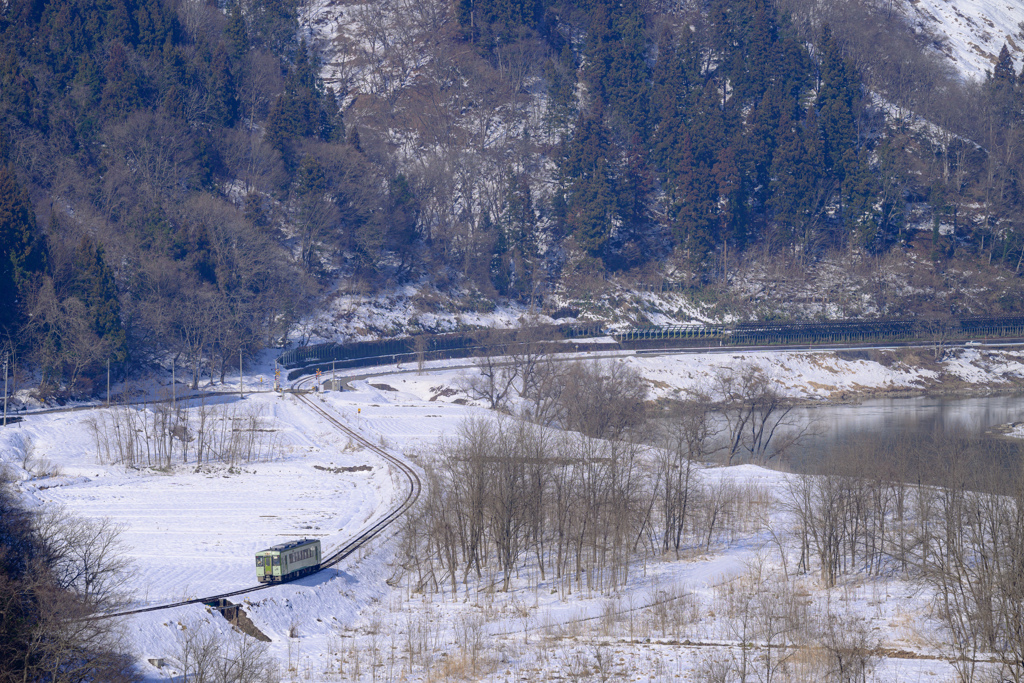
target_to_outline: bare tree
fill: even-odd
[[[176,637],[177,643],[175,653],[170,659],[180,674],[182,683],[248,683],[252,681],[275,683],[281,680],[279,671],[269,652],[265,643],[236,631],[225,634],[219,633],[212,624],[202,618],[180,623]]]
[[[471,574],[484,583],[510,590],[512,578],[523,569],[545,576],[551,571],[565,590],[608,590],[624,583],[629,574],[631,558],[650,547],[653,502],[646,467],[647,456],[643,448],[633,443],[600,441],[569,432],[555,440],[547,430],[528,422],[506,418],[465,423],[456,439],[442,443],[442,456],[425,500],[414,520],[416,535],[408,535],[404,568],[418,589],[457,590],[457,583],[468,584]]]
[[[596,438],[616,439],[644,423],[646,412],[647,384],[638,371],[620,361],[600,362],[575,361],[567,365],[563,376],[564,388],[560,396],[560,410],[563,427]]]
[[[820,638],[826,655],[827,668],[823,673],[827,680],[843,683],[862,683],[866,681],[878,658],[877,652],[878,640],[864,620],[858,616],[850,614],[840,614],[833,611],[831,603],[826,606],[826,611],[822,618]]]
[[[553,347],[550,330],[544,329],[539,325],[535,316],[529,316],[520,320],[520,326],[516,329],[513,339],[508,348],[510,361],[516,368],[516,372],[519,382],[517,393],[520,399],[538,395],[539,389],[538,383],[543,379],[541,367],[553,351]]]
[[[18,506],[5,481],[0,481],[0,648],[0,681],[52,681],[56,683],[76,683],[99,680],[124,683],[140,680],[133,666],[133,658],[124,652],[124,636],[116,619],[90,619],[99,611],[115,606],[125,567],[117,552],[116,530],[108,525],[94,525],[63,515],[53,515],[39,520]]]
[[[88,426],[93,435],[99,461],[122,464],[127,467],[152,467],[165,468],[192,462],[198,465],[214,462],[232,465],[271,458],[277,444],[275,431],[268,425],[260,407],[246,402],[231,401],[219,404],[209,404],[204,396],[195,401],[180,400],[173,406],[167,401],[149,406],[122,405],[104,411],[89,420]]]
[[[462,387],[469,397],[478,400],[485,400],[491,409],[504,408],[514,390],[520,369],[506,358],[510,346],[502,333],[487,332],[482,334],[478,340],[480,355],[474,360],[475,372],[462,378]]]
[[[765,372],[755,365],[748,365],[737,373],[724,369],[715,374],[713,392],[717,395],[726,423],[729,440],[727,447],[727,461],[731,464],[739,454],[744,453],[752,460],[763,461],[775,457],[802,436],[809,427],[800,427],[800,421],[791,415],[794,406],[775,389],[773,380]]]
[[[130,576],[131,563],[127,555],[127,547],[120,538],[125,528],[105,518],[96,519],[74,518],[65,509],[58,508],[45,512],[37,521],[37,531],[46,541],[47,561],[58,586],[79,596],[87,608],[111,609],[125,600],[125,588]]]
[[[700,484],[698,464],[706,460],[710,453],[712,440],[716,433],[710,411],[711,403],[708,395],[698,392],[678,407],[668,419],[662,437],[662,445],[656,460],[657,473],[655,486],[659,491],[663,525],[663,547],[665,551],[673,550],[678,554],[683,546],[684,532],[690,522],[688,514]]]

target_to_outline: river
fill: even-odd
[[[1007,423],[1024,421],[1024,396],[991,396],[967,398],[942,398],[932,397],[873,399],[854,404],[828,404],[804,406],[795,409],[786,419],[795,423],[794,429],[808,430],[797,443],[785,449],[784,458],[790,467],[801,471],[806,463],[815,461],[821,455],[847,443],[867,437],[888,437],[900,434],[925,441],[937,431],[948,434],[955,431],[982,432]],[[787,434],[783,431],[778,442],[783,443]]]
[[[995,395],[984,397],[960,398],[925,397],[869,399],[859,403],[834,404],[830,403],[800,405],[787,414],[770,442],[767,462],[798,471],[811,470],[823,455],[835,451],[845,445],[868,439],[886,439],[899,436],[923,443],[929,442],[936,433],[951,434],[955,432],[979,434],[1008,423],[1024,422],[1024,396]],[[715,429],[719,433],[712,446],[722,458],[727,440],[728,430],[724,419],[717,419]],[[741,453],[732,462],[740,462],[745,457]]]

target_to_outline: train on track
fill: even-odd
[[[313,573],[321,569],[321,542],[317,539],[300,539],[300,540],[279,544],[258,552],[255,557],[257,577],[260,583],[276,583],[290,581]]]

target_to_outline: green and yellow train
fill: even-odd
[[[258,581],[261,583],[290,581],[313,573],[319,570],[321,566],[321,545],[319,539],[302,539],[296,541],[280,544],[258,552],[256,556],[256,568]]]

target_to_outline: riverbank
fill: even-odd
[[[687,400],[723,401],[730,388],[748,374],[759,373],[769,380],[770,387],[790,405],[851,404],[875,399],[931,397],[951,399],[1024,394],[1024,347],[974,347],[946,349],[938,353],[931,347],[901,347],[897,348],[836,350],[749,350],[708,353],[635,354],[618,352],[581,354],[576,360],[583,362],[621,363],[636,373],[647,385],[647,399],[653,408]],[[489,370],[482,362],[469,359],[454,366],[428,364],[424,369],[380,368],[377,372],[360,375],[374,386],[425,401],[484,406],[487,402],[471,389],[481,377],[481,371],[492,372],[504,365],[491,359]],[[522,377],[514,377],[505,410],[515,413]],[[572,358],[550,356],[552,363],[574,362]],[[531,362],[542,365],[546,360],[535,357]]]
[[[649,384],[653,400],[678,400],[703,395],[718,400],[729,383],[745,373],[760,372],[770,379],[773,389],[785,398],[795,402],[851,403],[876,398],[905,398],[928,396],[953,398],[1024,393],[1024,348],[956,348],[937,352],[929,347],[884,349],[828,351],[762,351],[727,354],[686,355],[627,358],[623,361],[635,368]]]

